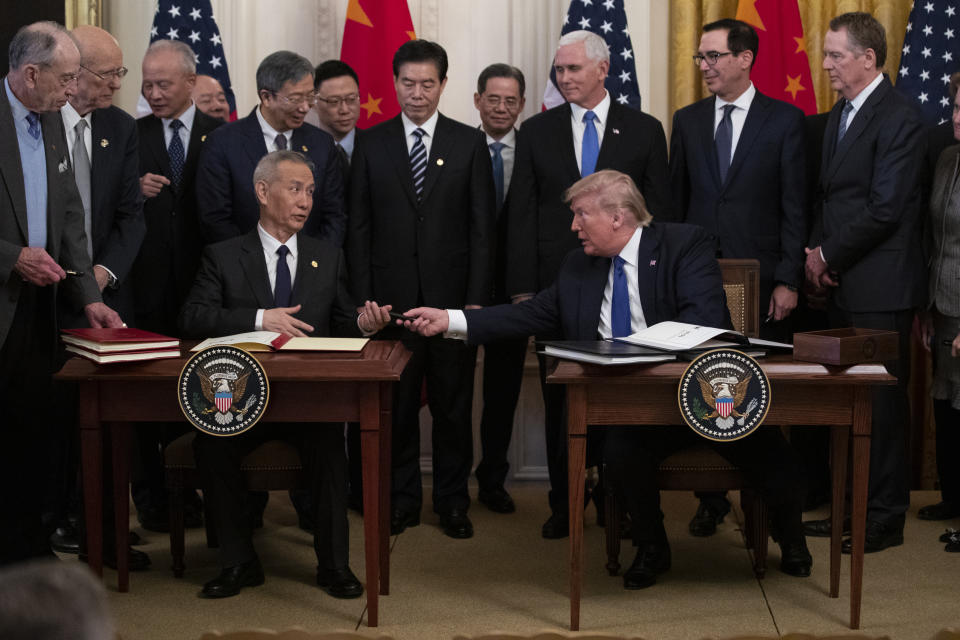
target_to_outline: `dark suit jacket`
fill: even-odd
[[[113,106],[92,111],[91,200],[93,263],[105,266],[118,278],[118,288],[106,288],[102,294],[105,303],[119,313],[124,320],[130,320],[133,309],[133,289],[128,278],[146,232],[139,178],[138,134],[135,120],[121,109]],[[72,325],[86,326],[86,320],[82,316],[64,319]]]
[[[179,325],[185,335],[205,338],[254,331],[257,310],[275,308],[274,297],[269,281],[264,253],[258,233],[256,229],[243,235],[207,246],[193,287],[181,311]],[[297,235],[298,250],[297,265],[291,306],[303,305],[295,317],[313,326],[315,336],[359,336],[356,310],[349,296],[343,252],[326,241],[311,237],[301,232]]]
[[[814,226],[809,247],[821,246],[830,269],[839,274],[840,285],[833,293],[834,302],[842,309],[852,312],[878,312],[908,309],[922,304],[925,297],[925,272],[921,244],[921,189],[919,176],[924,160],[923,124],[918,108],[907,96],[895,90],[885,77],[855,115],[839,145],[836,141],[843,100],[832,109],[826,128],[818,193],[814,206]]]
[[[200,160],[197,175],[197,191],[198,211],[205,239],[209,242],[216,242],[243,234],[255,228],[259,218],[259,206],[254,189],[253,176],[256,165],[268,151],[256,113],[256,107],[247,117],[224,126],[210,136]],[[342,246],[346,227],[346,216],[343,200],[343,178],[335,145],[331,136],[314,126],[305,122],[301,127],[293,131],[290,149],[305,154],[314,164],[315,188],[311,213],[302,231],[310,235],[323,238],[337,246]]]
[[[59,111],[40,115],[46,158],[47,188],[47,252],[62,268],[85,272],[84,277],[69,277],[61,283],[53,286],[55,292],[65,296],[73,311],[81,311],[84,305],[101,300],[86,247],[83,207],[69,163],[68,148]],[[25,189],[18,141],[12,113],[5,89],[0,80],[0,281],[2,288],[0,295],[0,347],[4,343],[11,326],[24,282],[14,268],[21,250],[27,246],[28,233]],[[57,335],[50,335],[51,342],[56,341]],[[55,318],[50,318],[50,325],[54,326]]]
[[[190,136],[181,184],[176,189],[172,184],[164,187],[157,196],[145,200],[143,207],[147,233],[133,268],[136,313],[153,313],[168,300],[172,300],[177,308],[169,310],[174,318],[193,283],[203,245],[197,215],[195,181],[199,155],[209,133],[222,124],[221,120],[210,117],[197,110]],[[161,118],[149,115],[137,121],[140,144],[139,172],[141,176],[148,172],[163,175],[169,178],[171,174]]]
[[[563,192],[580,178],[574,147],[570,104],[566,103],[527,119],[522,125],[511,189],[511,202],[509,211],[507,293],[511,295],[536,292],[549,286],[556,276],[564,256],[579,245],[576,235],[570,229],[573,214],[562,201]],[[662,126],[654,117],[612,101],[595,170],[616,169],[631,176],[644,196],[649,211],[660,220],[670,220],[674,216],[670,197],[666,142]]]
[[[804,153],[804,114],[800,109],[757,92],[751,104],[725,180],[721,184],[714,142],[715,97],[707,98],[677,111],[674,116],[671,141],[670,163],[673,199],[682,221],[703,226],[717,239],[721,258],[751,258],[760,260],[760,307],[764,309],[777,282],[799,287],[803,280],[804,248],[808,232],[807,224]]]
[[[374,300],[403,311],[422,304],[442,308],[460,308],[469,304],[488,305],[492,294],[492,247],[494,228],[494,197],[490,157],[481,131],[439,115],[427,164],[422,199],[418,204],[414,189],[401,115],[367,130],[354,148],[351,166],[347,258],[355,301]]]
[[[715,255],[716,244],[703,229],[691,225],[655,222],[643,229],[638,252],[638,283],[640,300],[647,326],[669,320],[718,327],[731,327],[720,271]],[[466,312],[469,343],[481,344],[511,337],[533,335],[554,335],[571,340],[596,340],[602,301],[611,262],[610,258],[591,257],[578,248],[567,255],[553,284],[530,300],[519,304],[508,304]]]

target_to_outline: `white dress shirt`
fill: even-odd
[[[281,134],[271,126],[262,115],[259,105],[255,112],[263,134],[268,153],[279,150],[276,144],[276,137]],[[287,140],[287,150],[292,150],[292,130],[288,130],[282,133]]]
[[[192,103],[178,118],[161,118],[162,122],[165,142],[165,148],[169,148],[170,143],[173,135],[173,130],[169,125],[174,119],[178,119],[183,125],[179,131],[184,153],[185,161],[189,150],[190,131],[191,132],[196,112],[196,105]]]
[[[354,127],[340,140],[336,144],[343,148],[348,158],[352,160],[352,155],[355,144],[357,129]]]
[[[756,89],[751,81],[748,88],[737,98],[731,102],[727,102],[716,96],[715,105],[714,137],[716,135],[716,131],[723,118],[724,111],[723,110],[724,106],[731,104],[735,106],[731,114],[731,123],[732,127],[731,138],[730,161],[732,161],[748,112],[756,93]]]
[[[582,145],[585,127],[582,116],[589,110],[570,102],[571,112],[571,122],[575,155],[578,168],[582,170]],[[605,96],[592,110],[596,117],[594,121],[598,140],[598,149],[602,146],[611,100],[609,92],[605,92]]]
[[[624,271],[626,276],[630,307],[631,323],[631,332],[636,332],[647,327],[639,295],[638,274],[638,254],[642,228],[638,227],[628,242],[620,252],[619,256],[624,259]],[[615,265],[612,259],[601,305],[600,320],[598,328],[599,335],[604,339],[612,338],[611,313]]]
[[[501,150],[501,156],[503,161],[504,179],[504,194],[508,193],[512,176],[512,172],[514,164],[516,151],[516,130],[511,128],[509,132],[503,136],[500,140],[496,140],[488,134],[486,134],[486,143],[492,159],[493,153],[489,146],[495,142],[501,142],[504,146]]]
[[[282,244],[286,245],[289,251],[286,257],[287,264],[291,278],[291,292],[295,283],[297,263],[297,235],[291,236],[286,243],[282,243],[271,235],[258,223],[257,228],[265,258],[268,278],[271,292],[275,290],[277,269],[279,258],[277,251]],[[265,309],[258,309],[255,321],[255,330],[263,330],[263,316]]]
[[[423,129],[425,133],[421,138],[426,149],[427,157],[429,160],[435,130],[438,120],[439,115],[438,111],[434,111],[430,118],[421,125],[414,124],[402,111],[401,115],[408,151],[408,155],[411,153],[416,140],[416,136],[413,132],[418,128]]]

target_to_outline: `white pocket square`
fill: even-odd
[[[58,171],[59,173],[63,173],[67,171],[69,169],[69,165],[67,159],[64,158],[59,164],[58,167]]]

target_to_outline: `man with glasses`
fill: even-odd
[[[212,76],[200,74],[196,78],[196,82],[192,94],[192,98],[198,109],[207,115],[226,122],[229,118],[230,113],[229,104],[222,86],[218,80]]]
[[[342,246],[345,233],[346,216],[343,204],[343,177],[333,137],[303,120],[317,100],[314,84],[314,67],[306,58],[289,51],[278,51],[265,57],[257,69],[256,78],[260,102],[247,117],[227,125],[209,137],[199,164],[197,183],[198,207],[205,241],[211,243],[244,234],[255,227],[259,218],[259,209],[253,187],[252,175],[259,159],[271,151],[290,150],[300,152],[314,163],[316,187],[312,210],[304,228],[306,234],[325,239],[336,246]]]
[[[349,164],[359,131],[356,127],[360,112],[359,89],[359,80],[355,71],[347,64],[339,60],[326,60],[315,68],[314,85],[317,95],[316,112],[319,122],[319,127],[331,135],[336,143],[338,155],[345,180],[349,171]]]
[[[790,341],[793,330],[786,320],[797,305],[799,287],[803,281],[804,242],[807,225],[805,180],[804,115],[801,109],[757,92],[749,77],[758,51],[758,36],[751,26],[738,20],[724,19],[705,25],[697,54],[693,57],[712,96],[676,111],[673,122],[670,161],[673,197],[680,221],[701,225],[717,239],[719,258],[757,259],[760,263],[760,312],[765,315],[760,336],[770,339]],[[710,536],[731,508],[723,493],[698,492],[701,503],[688,528],[693,536]]]

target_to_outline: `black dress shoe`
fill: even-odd
[[[50,545],[53,550],[62,553],[75,554],[79,554],[79,533],[76,528],[69,524],[57,528],[50,536]]]
[[[393,509],[391,516],[390,535],[397,535],[403,532],[406,528],[420,525],[420,515],[419,511],[404,511],[400,509]]]
[[[150,568],[152,562],[148,554],[128,546],[128,571],[144,571]],[[111,544],[103,555],[103,565],[115,570],[117,569],[116,553]],[[86,563],[88,559],[87,553],[79,553],[79,560]]]
[[[881,551],[890,547],[902,545],[904,540],[902,526],[896,526],[888,525],[875,521],[868,520],[866,524],[864,553],[872,553]],[[843,553],[848,554],[852,552],[852,538],[848,538],[843,541],[841,549]]]
[[[726,505],[726,509],[718,512],[714,507],[705,502],[701,501],[695,514],[689,524],[689,531],[691,535],[699,537],[707,537],[715,534],[718,524],[722,523],[725,517],[730,511],[729,503]]]
[[[670,568],[671,564],[670,548],[668,544],[653,544],[649,543],[640,546],[633,562],[628,570],[624,573],[623,582],[625,589],[632,590],[647,588],[655,584],[657,575],[666,571]]]
[[[231,567],[223,568],[219,576],[204,585],[200,595],[207,598],[222,598],[237,595],[243,587],[262,585],[265,580],[260,560],[256,559]]]
[[[960,506],[953,503],[943,501],[936,504],[924,506],[919,509],[917,515],[918,519],[934,521],[946,520],[960,517]]]
[[[356,598],[362,595],[363,591],[363,586],[348,566],[342,568],[330,570],[317,568],[317,584],[332,597],[343,599],[349,599]]]
[[[481,489],[478,494],[478,501],[486,506],[492,511],[505,514],[515,512],[516,508],[513,499],[509,494],[501,485],[488,491]]]
[[[448,512],[440,515],[440,525],[443,529],[445,535],[452,538],[459,539],[464,539],[471,538],[474,533],[473,526],[467,514],[466,509],[454,508]]]
[[[950,542],[953,536],[960,533],[957,529],[947,528],[945,532],[939,536],[939,541],[942,543],[946,543]]]
[[[566,513],[553,512],[545,523],[543,524],[541,532],[542,537],[546,539],[561,539],[569,536],[569,515]]]
[[[960,532],[955,531],[949,535],[946,540],[946,545],[944,550],[947,552],[960,552]]]
[[[814,537],[831,537],[831,518],[825,518],[827,519],[804,521],[802,524],[805,536]],[[849,517],[844,517],[843,522],[842,535],[850,535],[851,527]]]
[[[781,551],[781,561],[780,568],[781,572],[797,577],[809,577],[811,572],[812,562],[812,558],[804,539],[797,543],[783,543],[780,545]]]

